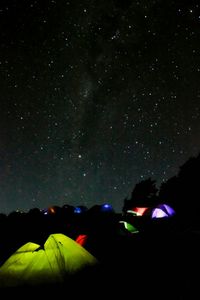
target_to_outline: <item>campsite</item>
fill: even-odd
[[[0,286],[1,298],[57,300],[92,299],[111,300],[200,300],[199,274],[200,270],[200,21],[200,1],[162,0],[87,0],[6,0],[0,2],[0,84],[1,88],[0,105]]]
[[[65,204],[63,206],[53,205],[43,209],[35,207],[26,212],[18,210],[6,214],[0,213],[0,230],[1,234],[0,249],[0,289],[7,294],[24,296],[28,294],[36,296],[41,295],[50,297],[59,293],[67,293],[82,297],[87,293],[87,298],[105,298],[105,294],[114,297],[133,297],[133,299],[168,299],[183,300],[200,298],[200,294],[198,285],[200,265],[199,255],[200,251],[199,188],[199,179],[198,172],[200,164],[200,154],[196,157],[191,158],[180,168],[179,173],[161,185],[160,190],[156,186],[156,182],[150,178],[142,181],[135,185],[129,198],[125,198],[120,212],[116,212],[112,205],[108,202],[87,207],[83,205],[76,206]]]
[[[16,294],[25,295],[29,293],[36,296],[38,293],[51,296],[61,292],[73,293],[80,296],[87,291],[87,297],[93,297],[95,291],[101,299],[108,293],[115,297],[121,293],[124,297],[134,295],[134,299],[194,299],[193,295],[198,295],[199,245],[200,232],[197,224],[185,226],[182,216],[177,215],[174,210],[167,205],[161,205],[147,209],[137,207],[124,213],[116,213],[108,203],[94,206],[87,210],[82,207],[73,207],[69,205],[51,207],[47,210],[31,209],[28,213],[14,212],[6,216],[2,214],[0,218],[0,225],[3,230],[1,236],[1,251],[0,282],[1,290],[9,294]]]

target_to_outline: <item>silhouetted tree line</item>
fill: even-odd
[[[156,205],[158,202],[158,194],[157,196],[158,189],[156,186],[156,181],[149,178],[147,179],[142,181],[136,184],[131,194],[131,198],[129,199],[125,198],[124,202],[123,211],[124,212],[134,207],[141,206],[141,207],[152,206]]]
[[[132,192],[130,199],[124,198],[124,204],[122,210],[124,212],[134,207],[141,206],[154,206],[160,203],[166,203],[172,206],[175,210],[177,214],[181,218],[186,220],[192,224],[200,224],[200,153],[195,157],[191,157],[181,166],[179,168],[178,174],[170,178],[166,181],[161,184],[159,190],[156,186],[156,181],[150,178],[142,181],[136,184]]]

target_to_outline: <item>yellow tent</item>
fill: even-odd
[[[0,287],[31,286],[54,283],[62,283],[68,275],[74,274],[81,270],[85,267],[97,264],[97,259],[84,248],[72,239],[64,235],[65,234],[51,234],[46,241],[43,250],[40,245],[30,242],[27,243],[21,247],[14,253],[10,256],[0,268]]]

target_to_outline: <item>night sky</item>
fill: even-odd
[[[136,183],[150,177],[156,181],[158,187],[164,181],[177,174],[179,168],[189,157],[198,155],[200,148],[200,6],[199,1],[173,0],[100,0],[69,1],[59,0],[1,0],[0,5],[0,201],[0,212],[8,213],[17,209],[25,211],[35,207],[43,209],[52,205],[61,206],[65,204],[91,206],[107,202],[111,204],[116,211],[121,211],[124,198],[129,197]]]

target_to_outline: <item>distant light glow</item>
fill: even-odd
[[[74,209],[74,213],[79,214],[83,211],[82,210],[80,207],[75,207]]]
[[[113,208],[111,204],[107,203],[101,205],[101,210],[105,212],[106,211],[113,211]]]
[[[51,214],[55,214],[56,211],[55,210],[53,207],[50,207],[48,210],[49,213]]]

